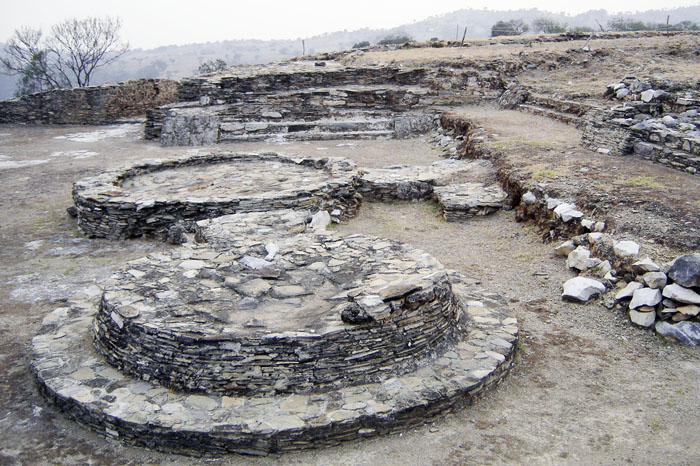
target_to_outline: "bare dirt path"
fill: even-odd
[[[336,228],[342,233],[367,233],[405,241],[438,257],[446,266],[458,269],[508,304],[521,322],[521,342],[514,371],[498,389],[487,394],[476,406],[428,426],[396,436],[343,445],[335,448],[262,458],[229,457],[216,459],[199,459],[165,455],[108,441],[73,423],[44,401],[36,389],[28,369],[30,341],[44,315],[75,296],[98,297],[97,284],[127,260],[167,246],[150,241],[111,242],[82,238],[64,211],[70,204],[71,183],[76,179],[134,159],[166,156],[191,150],[186,148],[164,148],[138,139],[138,128],[126,128],[98,139],[94,132],[105,128],[0,126],[0,203],[2,210],[0,221],[0,464],[112,464],[116,465],[333,464],[363,465],[422,464],[698,464],[700,460],[700,432],[695,428],[700,411],[700,353],[659,340],[652,333],[629,326],[626,317],[597,304],[575,305],[561,302],[561,283],[571,276],[561,259],[552,256],[552,245],[543,245],[532,227],[514,222],[510,211],[460,224],[443,222],[430,203],[363,204],[358,217]],[[375,146],[368,142],[355,146],[340,146],[347,156],[382,165],[398,162],[409,151],[385,142]],[[308,148],[331,155],[336,145],[326,142]],[[77,140],[57,138],[80,132],[93,134]],[[417,163],[421,143],[412,146]],[[1,162],[25,162],[11,168]]]

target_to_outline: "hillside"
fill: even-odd
[[[196,74],[200,64],[208,60],[223,59],[230,65],[267,63],[301,55],[349,49],[356,43],[367,41],[374,45],[384,37],[397,34],[406,35],[421,41],[437,38],[443,40],[453,40],[462,36],[465,26],[468,38],[486,37],[490,35],[492,25],[501,20],[520,19],[529,24],[537,18],[545,16],[559,23],[564,23],[571,27],[589,27],[598,29],[597,22],[605,26],[614,17],[633,18],[642,22],[665,23],[668,15],[672,24],[684,20],[700,22],[700,6],[667,10],[653,10],[612,16],[605,10],[593,10],[574,16],[551,13],[536,9],[523,9],[515,11],[500,11],[465,9],[442,15],[430,17],[420,21],[390,29],[362,29],[351,31],[337,31],[303,39],[289,40],[236,40],[180,45],[170,45],[147,50],[139,49],[132,50],[115,63],[96,71],[93,83],[98,84],[141,78],[163,78],[176,79]],[[0,99],[11,98],[15,89],[16,77],[0,75]]]

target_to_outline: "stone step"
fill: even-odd
[[[156,384],[124,375],[103,361],[92,346],[91,335],[96,309],[95,303],[79,302],[55,310],[44,319],[42,329],[32,342],[33,352],[32,369],[43,394],[71,417],[102,435],[147,448],[182,454],[214,454],[237,453],[256,455],[335,445],[343,441],[398,432],[432,421],[444,414],[470,405],[488,389],[498,383],[510,368],[517,340],[517,320],[502,310],[479,298],[456,275],[451,278],[454,293],[470,324],[469,333],[440,357],[413,372],[374,383],[344,388],[324,393],[266,397],[256,396],[251,397],[182,393],[173,391]]]
[[[284,133],[284,134],[317,132],[326,133],[338,133],[372,131],[393,131],[394,120],[389,118],[379,118],[375,119],[333,120],[299,121],[234,121],[222,122],[219,127],[221,139],[222,136],[248,135],[248,136],[261,134],[268,135]]]
[[[569,113],[562,112],[537,105],[527,104],[521,104],[517,107],[521,110],[535,115],[542,116],[569,124],[578,127],[583,125],[583,119],[576,115]]]
[[[580,102],[563,99],[558,99],[545,95],[533,93],[529,95],[527,102],[530,103],[529,104],[567,114],[571,114],[579,117],[584,115],[590,111],[596,109],[596,107]]]
[[[436,199],[440,206],[444,219],[450,222],[467,220],[475,216],[481,216],[490,214],[495,212],[503,207],[507,198],[507,194],[497,185],[486,186],[481,183],[472,183],[474,182],[437,187],[433,190]]]

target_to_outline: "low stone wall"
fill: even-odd
[[[213,104],[236,103],[247,93],[268,93],[322,87],[339,87],[349,85],[375,85],[379,84],[418,85],[425,75],[426,70],[422,68],[403,69],[396,67],[347,67],[331,62],[321,62],[325,66],[318,66],[313,62],[297,62],[235,68],[235,74],[227,75],[203,75],[182,79],[178,86],[178,101],[183,102],[200,101],[204,96]]]
[[[142,79],[98,86],[56,90],[36,93],[5,101],[0,101],[0,123],[57,124],[98,125],[114,123],[121,119],[145,115],[147,109],[161,106],[177,101],[177,85],[175,81],[158,79]]]
[[[80,180],[73,185],[73,197],[78,213],[78,228],[88,236],[115,239],[162,234],[180,220],[197,220],[241,212],[251,212],[286,208],[325,210],[337,221],[354,216],[360,202],[360,197],[356,190],[359,174],[351,161],[338,158],[292,158],[271,153],[253,154],[222,152],[204,156],[198,155],[181,159],[143,161],[124,169],[118,169]],[[128,186],[136,178],[154,177],[146,181],[138,181],[135,187]],[[148,188],[159,185],[161,190]]]
[[[346,386],[378,382],[416,369],[442,353],[462,335],[460,319],[463,310],[455,305],[445,269],[434,259],[407,245],[362,235],[346,237],[306,234],[290,235],[283,232],[262,237],[248,231],[247,224],[237,234],[247,235],[248,247],[235,240],[222,250],[193,245],[194,259],[182,261],[181,251],[133,261],[107,283],[95,323],[96,347],[109,363],[132,376],[154,381],[177,390],[245,395],[324,392]],[[279,252],[264,261],[257,241],[278,245]],[[155,288],[141,286],[141,273],[160,284]],[[199,267],[183,274],[183,267]],[[392,277],[393,283],[377,277]]]

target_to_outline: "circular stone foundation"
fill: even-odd
[[[161,233],[179,220],[198,220],[239,212],[250,212],[287,209],[327,210],[337,221],[354,215],[359,204],[360,197],[356,191],[358,173],[353,162],[342,158],[289,157],[276,154],[217,153],[209,155],[200,155],[172,160],[159,160],[138,163],[126,169],[114,170],[76,182],[73,188],[73,197],[78,213],[78,223],[80,230],[89,236],[116,239]]]
[[[310,393],[384,380],[416,369],[439,355],[464,332],[461,307],[456,306],[445,268],[433,257],[404,244],[362,235],[345,236],[305,234],[247,235],[229,219],[226,230],[231,237],[242,238],[228,242],[221,238],[216,249],[194,245],[136,260],[106,283],[97,318],[95,344],[112,365],[135,376],[181,390],[234,394],[291,393]]]
[[[119,372],[101,358],[90,343],[89,329],[94,326],[95,308],[89,303],[74,303],[69,307],[58,308],[44,319],[41,331],[33,340],[32,368],[43,394],[71,417],[105,436],[148,448],[168,452],[193,455],[236,453],[259,455],[336,445],[344,441],[400,432],[435,420],[442,415],[469,406],[489,388],[500,382],[511,366],[517,337],[517,321],[495,303],[470,290],[456,275],[449,276],[457,306],[464,310],[469,332],[435,360],[411,372],[389,378],[380,382],[342,387],[328,392],[271,396],[230,396],[219,393],[192,393],[175,391]]]

